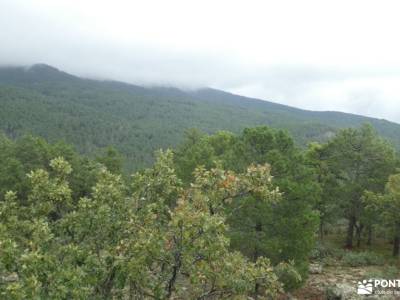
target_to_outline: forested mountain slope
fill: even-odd
[[[129,169],[137,169],[151,163],[154,149],[177,145],[182,140],[184,131],[190,128],[196,128],[209,133],[219,130],[228,130],[236,132],[244,128],[264,124],[272,127],[288,129],[300,146],[310,141],[328,139],[338,128],[358,126],[366,122],[371,123],[379,133],[400,148],[400,125],[383,120],[336,112],[317,112],[298,109],[270,102],[240,96],[209,88],[192,91],[185,91],[174,88],[155,87],[147,88],[119,82],[90,80],[77,77],[40,63],[29,68],[21,67],[0,67],[0,129],[12,138],[28,133],[42,136],[50,141],[62,139],[75,145],[81,153],[92,153],[105,146],[113,145],[126,156],[130,165]]]

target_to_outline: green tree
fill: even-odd
[[[317,216],[313,209],[314,203],[318,197],[319,189],[317,184],[315,184],[312,169],[306,165],[304,155],[296,148],[292,139],[286,132],[272,129],[263,126],[259,127],[246,129],[238,136],[223,131],[211,136],[204,136],[196,142],[184,146],[178,149],[177,157],[185,159],[190,156],[191,164],[183,165],[181,160],[176,160],[177,170],[182,170],[187,175],[195,176],[194,166],[201,165],[207,169],[218,166],[239,172],[243,172],[251,163],[264,164],[268,163],[274,184],[278,186],[285,196],[281,201],[272,205],[267,205],[259,199],[251,195],[244,196],[226,208],[229,212],[228,222],[230,226],[229,233],[232,239],[232,247],[239,250],[252,260],[256,260],[260,256],[265,256],[271,259],[272,263],[276,264],[293,260],[297,269],[305,280],[308,270],[308,256],[313,246]],[[303,281],[285,282],[288,289],[298,286]],[[192,153],[207,153],[198,160]]]
[[[321,242],[323,242],[327,224],[332,223],[340,217],[339,208],[335,196],[335,178],[328,168],[328,156],[326,144],[311,143],[308,148],[306,154],[306,164],[313,168],[315,181],[318,185],[319,191],[316,198],[315,207],[319,214],[319,238]]]
[[[325,190],[323,196],[334,193],[336,200],[340,206],[344,217],[348,220],[348,224],[345,247],[352,248],[354,236],[356,233],[358,245],[364,225],[361,218],[364,208],[362,197],[365,190],[369,190],[375,192],[383,191],[385,184],[386,178],[394,171],[396,159],[394,149],[385,141],[378,136],[369,125],[365,125],[358,129],[345,129],[339,132],[326,146],[327,163],[329,170],[335,178]]]
[[[399,257],[400,251],[400,222],[399,218],[400,212],[400,174],[390,175],[386,186],[384,194],[379,194],[367,191],[364,196],[364,202],[366,205],[368,210],[375,213],[372,217],[381,219],[385,229],[390,233],[393,238],[393,256]]]
[[[268,259],[260,256],[256,261],[250,261],[238,252],[231,251],[226,222],[226,205],[246,195],[252,196],[269,205],[280,201],[280,194],[272,185],[268,166],[250,166],[245,173],[237,173],[216,168],[209,171],[201,168],[196,170],[194,182],[185,189],[174,172],[172,152],[159,153],[155,167],[134,175],[132,188],[128,188],[120,176],[111,173],[104,168],[98,170],[96,182],[90,195],[73,202],[74,193],[69,185],[69,179],[72,175],[72,168],[63,158],[51,159],[49,171],[38,169],[29,174],[30,186],[27,201],[20,201],[16,193],[8,192],[4,201],[0,203],[0,273],[1,277],[0,294],[5,299],[44,298],[58,299],[117,298],[142,299],[152,298],[157,299],[246,299],[251,296],[267,299],[276,296],[281,286]]]
[[[118,174],[122,174],[123,168],[123,159],[121,154],[114,148],[110,146],[106,148],[101,151],[103,152],[96,156],[95,161],[99,162],[105,166],[111,173]]]
[[[68,179],[73,191],[73,198],[76,199],[89,194],[92,186],[95,182],[95,174],[98,167],[95,162],[88,158],[78,155],[74,149],[69,145],[63,142],[58,142],[53,144],[47,143],[44,139],[27,135],[14,141],[0,135],[0,157],[1,161],[0,170],[0,198],[1,200],[7,191],[12,190],[16,192],[20,201],[26,201],[29,188],[29,178],[24,175],[33,170],[39,169],[43,169],[50,172],[53,172],[49,164],[51,160],[57,157],[64,157],[71,165],[74,171]]]
[[[183,143],[176,148],[175,153],[175,163],[178,175],[180,179],[187,183],[193,181],[193,171],[199,166],[203,166],[209,169],[215,165],[214,163],[216,158],[214,152],[213,148],[208,141],[208,137],[197,130],[193,129],[194,130],[187,131]]]

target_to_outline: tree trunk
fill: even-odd
[[[399,257],[400,251],[400,224],[397,224],[396,229],[395,236],[393,240],[393,256],[395,257]]]
[[[254,297],[255,298],[253,299],[258,300],[259,288],[259,284],[257,283],[256,282],[255,287],[254,294],[255,292]]]
[[[348,227],[347,232],[346,243],[345,247],[349,249],[353,248],[353,241],[354,229],[356,222],[356,218],[355,216],[351,216],[349,219]]]
[[[319,228],[319,235],[320,241],[323,241],[324,237],[324,224],[322,219],[320,219]]]
[[[363,224],[358,225],[360,226],[356,226],[356,230],[357,242],[357,247],[359,248],[361,245],[361,237],[364,226]]]
[[[263,229],[262,227],[262,223],[258,221],[255,226],[256,236],[258,237],[262,231]],[[257,242],[256,243],[253,255],[253,260],[255,263],[260,255]],[[256,281],[254,289],[254,299],[256,300],[258,299],[259,289],[259,285]]]
[[[393,251],[393,256],[398,257],[400,252],[400,236],[398,235],[394,238]]]
[[[372,245],[372,226],[368,226],[368,234],[367,245],[370,246]]]
[[[109,272],[108,276],[102,284],[100,288],[100,291],[104,299],[110,299],[112,295],[111,295],[114,283],[116,272],[115,268],[112,268],[110,274]]]

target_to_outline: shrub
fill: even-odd
[[[352,267],[356,267],[374,265],[383,265],[385,261],[383,257],[377,254],[370,252],[348,252],[344,255],[342,260],[344,264]]]
[[[312,250],[310,255],[310,259],[315,260],[321,260],[337,258],[338,259],[342,259],[346,252],[342,249],[337,248],[329,247],[320,243],[319,242],[313,250]]]
[[[301,286],[303,279],[299,272],[297,270],[295,266],[293,261],[292,261],[288,263],[283,262],[279,264],[274,268],[274,272],[278,278],[279,282],[281,282],[285,291],[290,291],[295,289]]]
[[[366,278],[374,278],[381,279],[379,278],[391,279],[395,279],[399,277],[400,273],[400,271],[398,267],[396,266],[388,266],[384,268],[379,270],[374,270],[366,274]]]
[[[319,242],[311,252],[310,255],[310,259],[315,260],[321,260],[329,256],[330,256],[330,249],[324,245],[320,243]]]

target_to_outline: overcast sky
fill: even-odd
[[[128,1],[72,0],[0,0],[0,64],[26,65],[41,62],[81,76],[120,80],[138,84],[159,84],[193,88],[207,86],[307,109],[320,110],[336,110],[372,116],[400,122],[400,1],[374,0],[297,1],[207,0],[159,0]]]

